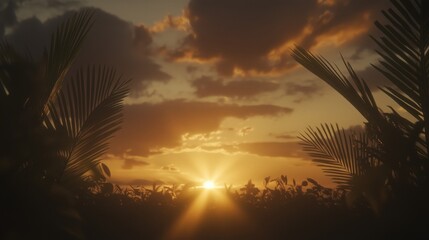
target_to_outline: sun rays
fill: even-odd
[[[224,190],[216,186],[214,182],[208,180],[200,187],[193,189],[194,199],[177,219],[166,234],[163,239],[168,240],[173,239],[177,239],[177,236],[181,236],[185,239],[192,239],[198,232],[201,226],[205,224],[205,219],[208,215],[217,214],[224,216],[228,216],[229,219],[234,219],[234,222],[247,224],[248,220],[244,213],[241,210],[229,197]]]
[[[215,185],[213,181],[209,180],[208,180],[204,182],[202,187],[205,189],[209,190],[215,188]]]

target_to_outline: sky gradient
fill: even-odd
[[[125,1],[107,0],[65,1],[56,0],[8,1],[0,0],[0,35],[19,48],[30,50],[35,57],[40,56],[43,48],[49,41],[49,35],[59,23],[81,8],[95,9],[94,24],[76,62],[76,68],[88,64],[105,64],[114,66],[124,77],[133,79],[131,94],[125,101],[123,128],[111,140],[111,147],[104,160],[112,172],[111,181],[126,184],[173,183],[200,182],[210,178],[220,184],[242,185],[250,179],[260,184],[265,176],[277,177],[283,174],[298,180],[311,177],[326,185],[332,184],[302,150],[297,137],[309,126],[315,127],[323,123],[337,123],[346,129],[359,127],[364,120],[351,105],[319,79],[300,66],[291,58],[290,49],[297,45],[322,55],[344,70],[341,55],[352,64],[359,75],[366,80],[373,90],[380,106],[391,105],[376,86],[386,84],[370,64],[377,64],[375,45],[369,36],[379,34],[372,23],[377,19],[383,21],[381,10],[389,8],[388,1],[352,0],[173,0],[129,0]]]

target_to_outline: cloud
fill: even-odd
[[[172,53],[171,57],[178,58],[191,55],[195,59],[219,59],[216,65],[218,71],[225,75],[231,75],[236,67],[245,70],[253,69],[264,72],[270,71],[274,67],[267,57],[272,50],[282,46],[286,42],[298,36],[306,24],[307,19],[299,16],[308,15],[311,8],[307,5],[314,5],[316,1],[294,1],[292,7],[289,1],[236,0],[223,0],[213,1],[191,0],[187,8],[188,18],[193,32],[185,38],[181,47]],[[280,62],[276,64],[285,64]]]
[[[236,145],[239,151],[244,151],[250,153],[256,154],[261,156],[278,157],[284,157],[305,158],[307,157],[303,151],[301,145],[300,147],[299,142],[253,142],[249,143],[244,143]]]
[[[180,172],[180,171],[177,167],[172,164],[168,164],[170,165],[162,166],[161,168],[162,170],[172,172]]]
[[[290,114],[293,109],[272,105],[244,105],[226,104],[178,100],[173,100],[159,103],[148,103],[136,105],[126,106],[124,111],[125,117],[123,128],[112,141],[111,148],[112,153],[120,154],[128,149],[132,149],[130,153],[143,156],[159,153],[162,148],[173,148],[181,145],[182,135],[189,134],[208,133],[218,130],[221,123],[225,118],[230,117],[245,119],[256,116],[276,116],[284,114]]]
[[[136,26],[113,15],[98,9],[94,9],[95,12],[94,17],[95,22],[83,45],[79,56],[76,61],[76,65],[99,64],[103,64],[115,67],[118,71],[126,76],[134,79],[134,84],[132,88],[135,95],[141,92],[150,81],[166,81],[171,77],[161,70],[161,66],[154,62],[151,58],[151,50],[152,38],[145,26]],[[36,56],[41,56],[42,50],[48,43],[51,34],[58,25],[74,13],[74,11],[68,11],[62,15],[51,18],[44,22],[34,17],[23,21],[14,27],[13,32],[7,36],[8,41],[22,49],[29,49]]]
[[[384,0],[380,1],[364,0],[359,1],[341,0],[337,0],[335,1],[319,1],[319,2],[315,16],[309,18],[309,33],[300,41],[300,45],[307,47],[310,47],[325,42],[330,42],[339,45],[350,41],[356,43],[356,37],[367,37],[368,31],[372,26],[375,18],[379,16],[379,10],[386,9],[390,2]],[[326,2],[330,2],[330,4],[326,4]]]
[[[184,31],[190,30],[189,29],[189,23],[188,19],[184,16],[172,17],[174,16],[169,15],[165,17],[165,18],[151,26],[149,29],[151,33],[155,33],[162,32],[169,28],[178,29]]]
[[[285,85],[285,93],[290,96],[298,96],[298,98],[294,100],[296,101],[294,102],[300,102],[308,99],[312,97],[317,94],[321,94],[322,86],[315,83],[316,82],[310,81],[306,81],[308,82],[301,83],[291,82],[287,82]]]
[[[46,0],[47,6],[48,7],[54,8],[67,9],[71,7],[77,6],[81,5],[82,1],[80,1],[74,0],[76,1],[70,0]]]
[[[368,86],[373,92],[379,90],[379,87],[390,86],[394,85],[386,79],[383,74],[376,69],[372,66],[369,66],[364,69],[356,72],[359,77],[365,80],[365,81],[368,85]],[[380,65],[376,63],[376,66],[380,67]]]
[[[0,1],[0,38],[3,38],[5,34],[6,27],[10,27],[16,24],[17,22],[16,9],[17,7],[15,2],[13,1],[9,1],[6,3],[1,3]]]
[[[289,134],[289,133],[280,134],[270,133],[270,136],[272,136],[279,139],[290,140],[292,139],[295,140],[297,139],[297,136]]]
[[[286,94],[291,95],[299,94],[308,95],[312,95],[321,90],[321,87],[316,84],[317,83],[312,82],[309,84],[300,84],[293,82],[288,82],[290,83],[286,83],[286,88],[285,90]]]
[[[243,136],[243,137],[249,134],[253,131],[254,131],[254,128],[253,127],[245,126],[247,127],[243,127],[238,130],[238,134],[239,136]]]
[[[279,84],[274,82],[266,81],[253,80],[249,79],[247,80],[243,80],[225,81],[221,79],[214,79],[207,76],[203,76],[196,79],[192,82],[192,86],[196,88],[195,94],[199,97],[220,96],[235,98],[248,98],[265,92],[269,92],[277,90],[279,88]]]
[[[337,45],[346,43],[366,34],[374,19],[375,13],[387,5],[386,1],[372,1],[368,0],[356,1],[341,0],[335,1],[322,1],[310,0],[306,1],[278,0],[269,1],[259,0],[219,0],[215,1],[199,0],[191,0],[186,8],[191,31],[183,40],[181,46],[170,51],[169,55],[172,59],[181,60],[213,61],[218,72],[223,75],[248,74],[264,74],[285,71],[297,65],[289,56],[288,49],[295,44],[310,48],[326,42]]]
[[[283,142],[271,141],[267,141],[265,142],[252,142],[232,144],[223,144],[219,146],[201,146],[202,149],[209,151],[217,151],[222,150],[228,153],[245,153],[254,154],[259,156],[270,157],[295,158],[300,158],[307,159],[308,157],[302,149],[298,141],[287,142],[281,141]]]
[[[276,141],[256,142],[238,143],[240,144],[223,145],[217,148],[206,148],[209,150],[214,150],[223,149],[227,152],[232,153],[242,152],[259,155],[260,156],[273,157],[296,158],[306,159],[310,159],[310,157],[303,149],[301,145],[301,141],[297,140],[298,137],[287,134],[276,135],[272,134],[270,135],[274,136],[279,139],[290,140],[294,141]],[[365,128],[361,125],[355,125],[345,128],[346,133],[354,133],[354,134],[362,132]]]
[[[149,163],[144,160],[145,158],[140,156],[134,155],[130,155],[126,153],[124,154],[123,154],[122,158],[124,161],[123,165],[122,166],[123,169],[131,169],[135,166],[142,166],[149,165]]]
[[[107,154],[105,160],[110,161],[108,160],[119,161],[123,161],[121,168],[124,169],[128,170],[133,168],[135,166],[145,166],[150,164],[144,159],[146,158],[137,155],[133,155],[129,154],[129,151],[125,151],[123,154],[119,155],[111,154]]]

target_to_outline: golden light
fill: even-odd
[[[203,188],[206,189],[213,189],[215,186],[214,182],[209,180],[205,181],[203,184]]]
[[[198,234],[207,222],[207,219],[216,218],[220,216],[226,217],[234,222],[249,226],[250,222],[248,218],[240,208],[236,205],[231,197],[222,186],[217,185],[216,182],[220,182],[225,171],[229,166],[228,164],[224,164],[213,166],[201,163],[201,161],[195,161],[195,165],[199,173],[195,178],[194,182],[200,184],[187,190],[189,205],[183,211],[166,232],[162,240],[191,239],[195,239],[196,234]]]
[[[204,218],[209,217],[216,213],[222,216],[227,216],[228,219],[246,226],[249,226],[250,222],[246,215],[241,210],[230,198],[223,190],[216,187],[213,181],[207,181],[200,187],[189,190],[194,199],[184,211],[171,226],[164,236],[163,240],[190,239],[195,239],[194,234],[198,233],[200,224],[204,222]],[[207,182],[211,184],[207,184],[210,188],[205,187]],[[211,189],[211,191],[204,191],[207,189]]]

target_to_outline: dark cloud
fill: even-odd
[[[194,66],[190,65],[192,66],[187,66],[186,68],[186,72],[190,74],[194,73],[198,71],[198,68],[195,66]]]
[[[124,154],[121,159],[124,161],[122,167],[124,169],[131,169],[135,166],[145,166],[150,164],[144,160],[144,158],[139,156],[133,155]]]
[[[317,92],[320,91],[321,87],[314,83],[306,84],[298,84],[294,82],[288,82],[290,83],[286,83],[286,88],[285,90],[286,94],[291,95],[299,94],[300,93],[306,95],[312,95]]]
[[[276,134],[272,133],[269,135],[279,139],[291,140],[292,139],[296,140],[297,138],[297,136],[285,133],[286,134]]]
[[[166,81],[171,77],[160,69],[162,68],[150,58],[150,46],[152,42],[152,38],[147,29],[143,26],[136,26],[115,16],[98,9],[94,9],[95,13],[94,18],[95,22],[84,43],[79,56],[76,61],[76,65],[97,64],[104,64],[115,67],[121,73],[128,77],[133,78],[135,83],[133,87],[134,93],[140,92],[146,85],[150,81]],[[40,56],[44,47],[48,44],[50,35],[59,24],[74,13],[74,11],[68,11],[62,15],[49,19],[42,23],[38,18],[31,18],[23,21],[16,26],[11,34],[7,36],[8,41],[24,49],[28,48],[36,56]]]
[[[342,0],[325,2],[313,0],[304,1],[284,0],[274,0],[270,1],[260,0],[191,0],[187,8],[187,13],[192,31],[184,40],[180,47],[171,51],[171,58],[192,58],[202,60],[215,60],[217,71],[224,75],[233,75],[235,70],[262,73],[287,69],[295,65],[286,50],[294,43],[306,48],[310,48],[324,41],[334,41],[338,44],[353,40],[362,35],[366,35],[369,27],[372,23],[377,12],[387,5],[388,1],[376,1],[368,0],[356,1]]]
[[[286,82],[284,86],[286,95],[293,96],[297,97],[297,98],[293,101],[298,103],[312,98],[314,96],[322,93],[323,86],[321,85],[315,83],[317,82],[311,81],[305,81],[307,82],[302,82],[298,83],[294,82]]]
[[[174,52],[175,57],[181,57],[187,52],[191,52],[195,58],[205,59],[220,58],[217,67],[218,71],[226,75],[230,75],[235,67],[246,70],[253,69],[260,71],[269,71],[273,67],[266,57],[274,49],[279,47],[287,41],[296,37],[301,33],[308,19],[300,15],[308,16],[312,5],[316,5],[316,1],[295,1],[291,2],[280,0],[269,1],[255,0],[219,0],[215,1],[199,0],[191,0],[188,6],[188,16],[193,32],[187,36],[181,48]]]
[[[206,76],[201,77],[196,79],[191,83],[196,89],[195,93],[199,97],[218,96],[222,96],[234,98],[245,98],[252,97],[261,93],[274,91],[279,88],[279,84],[274,82],[267,81],[251,80],[241,80],[227,81],[220,79],[214,79],[210,77]]]
[[[87,41],[82,49],[81,57],[79,61],[84,64],[100,63],[115,66],[121,72],[128,76],[132,77],[135,81],[134,90],[140,91],[146,86],[147,82],[156,80],[161,81],[166,81],[171,77],[160,69],[162,68],[147,56],[150,54],[150,46],[152,42],[152,38],[147,29],[143,26],[135,26],[128,22],[122,20],[113,15],[98,10],[95,16],[96,21],[88,36]]]
[[[357,75],[361,78],[364,79],[368,86],[372,91],[378,91],[379,87],[392,86],[392,83],[387,80],[382,73],[372,66],[369,66],[363,70],[359,71],[357,71]]]
[[[233,153],[238,152],[245,152],[261,156],[278,157],[291,157],[296,158],[309,159],[308,155],[303,149],[300,141],[294,136],[287,134],[281,135],[276,135],[277,138],[290,140],[294,140],[296,141],[278,142],[274,141],[270,142],[254,142],[244,143],[233,145],[223,146],[222,148],[229,152]],[[365,128],[361,125],[355,125],[345,128],[344,130],[347,134],[354,133],[354,134],[362,132]]]
[[[17,7],[15,1],[6,1],[4,2],[0,2],[0,38],[3,38],[5,33],[6,27],[10,27],[16,24],[17,22],[17,17],[15,12]]]
[[[187,133],[192,134],[212,132],[218,129],[222,121],[227,117],[232,117],[244,119],[256,116],[274,116],[291,113],[293,109],[271,105],[248,105],[244,106],[240,105],[203,102],[189,102],[181,100],[174,100],[153,104],[147,103],[138,105],[126,106],[124,111],[125,115],[125,120],[123,124],[123,128],[112,141],[111,148],[111,152],[120,154],[128,149],[132,149],[132,154],[137,154],[142,156],[146,156],[159,152],[163,147],[168,148],[176,147],[181,145],[181,136]]]
[[[67,9],[71,7],[80,6],[82,3],[82,1],[74,0],[46,0],[46,6],[52,8]]]
[[[368,31],[372,26],[375,19],[380,16],[379,12],[389,6],[389,0],[381,0],[377,1],[369,0],[352,1],[348,0],[336,0],[334,1],[320,1],[317,7],[315,15],[309,18],[309,26],[311,29],[311,33],[305,36],[304,40],[301,40],[300,45],[308,48],[319,42],[321,42],[325,40],[336,41],[341,44],[344,41],[350,41],[358,44],[355,37],[363,37],[366,39],[368,35]],[[331,38],[333,35],[334,39]]]
[[[82,6],[82,1],[76,0],[77,1],[71,0],[0,0],[0,38],[4,38],[5,34],[6,27],[12,27],[18,24],[17,11],[20,9],[32,9],[34,15],[38,10],[45,12],[53,12],[50,10],[59,10],[60,12],[64,12],[68,10],[75,9]]]

